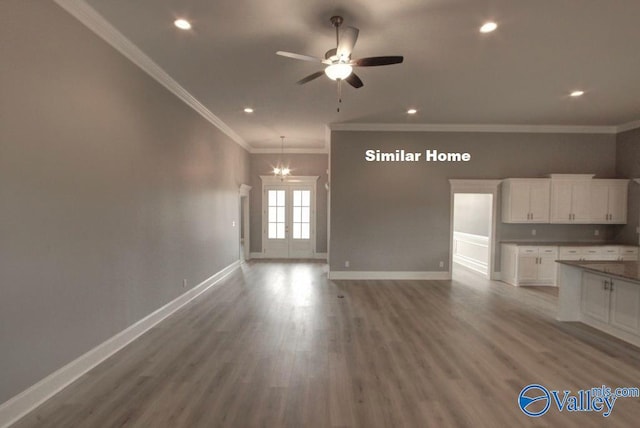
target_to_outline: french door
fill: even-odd
[[[263,183],[263,253],[266,258],[313,258],[315,248],[315,183],[311,184],[300,182],[287,182],[276,184],[267,184]]]

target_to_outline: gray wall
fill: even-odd
[[[617,148],[616,165],[618,175],[623,178],[640,178],[640,128],[617,134]],[[638,245],[639,239],[635,229],[639,226],[640,216],[640,184],[633,182],[629,183],[628,204],[628,221],[626,225],[617,228],[616,240],[626,244],[634,245]]]
[[[316,192],[316,253],[327,253],[327,201],[328,193],[325,187],[327,182],[328,154],[286,154],[282,155],[282,163],[289,165],[292,169],[292,175],[303,176],[319,176]],[[250,168],[252,189],[250,193],[250,252],[262,252],[262,247],[262,184],[261,175],[266,176],[272,175],[273,168],[281,158],[280,154],[250,154],[251,164]]]
[[[331,164],[331,229],[330,268],[337,271],[346,270],[343,263],[348,260],[352,271],[430,271],[447,270],[450,240],[450,190],[449,179],[497,179],[509,177],[542,177],[550,173],[594,173],[599,177],[615,177],[616,140],[614,135],[562,134],[402,132],[372,132],[334,131],[332,135]],[[403,149],[422,153],[426,149],[433,149],[443,152],[470,152],[473,160],[466,163],[377,163],[364,161],[364,152],[368,149],[392,150]],[[543,227],[536,237],[541,240],[553,240],[574,226]],[[505,228],[510,236],[529,233],[531,227],[521,226],[504,228],[499,225],[496,239],[501,240]],[[580,228],[587,235],[593,236],[593,228]],[[445,268],[439,268],[438,261],[445,261]]]
[[[454,231],[482,236],[489,237],[491,219],[492,199],[492,195],[486,194],[467,194],[461,193],[454,195]]]
[[[186,278],[190,288],[239,259],[238,229],[232,227],[232,221],[238,222],[238,186],[248,180],[249,154],[52,2],[40,1],[3,0],[0,4],[0,95],[0,403],[6,400],[186,291],[181,285]]]

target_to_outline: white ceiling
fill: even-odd
[[[327,123],[461,124],[616,126],[640,119],[640,24],[640,1],[636,0],[392,0],[267,0],[86,0],[102,16],[255,150],[280,147],[280,135],[286,135],[285,145],[298,149],[322,149],[325,144]],[[406,61],[399,65],[355,69],[366,85],[356,90],[344,84],[341,112],[337,112],[337,84],[324,76],[301,87],[294,82],[320,68],[316,64],[276,56],[275,51],[282,50],[316,56],[335,46],[335,35],[328,18],[337,13],[345,16],[345,24],[361,29],[353,57],[403,55]],[[192,21],[193,29],[185,32],[174,27],[173,21],[180,16]],[[494,33],[481,35],[478,28],[489,19],[500,25]],[[586,92],[582,98],[569,98],[568,93],[578,87]],[[410,106],[419,109],[418,115],[408,116],[405,112]],[[250,116],[242,111],[246,105],[256,109]]]

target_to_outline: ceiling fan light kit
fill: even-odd
[[[297,83],[301,85],[316,79],[324,74],[332,80],[340,82],[344,80],[350,85],[355,88],[360,88],[364,85],[362,81],[353,71],[353,67],[368,67],[398,64],[403,62],[403,56],[388,56],[372,57],[356,59],[352,58],[353,49],[357,41],[359,31],[356,27],[347,26],[340,32],[340,28],[345,20],[340,16],[332,16],[330,20],[336,31],[336,47],[327,51],[324,58],[320,58],[283,51],[276,52],[278,55],[294,59],[320,63],[326,65],[324,72],[318,71],[300,79]],[[338,88],[340,92],[340,84]]]
[[[332,80],[336,80],[340,79],[343,80],[347,78],[352,73],[353,69],[351,65],[344,63],[336,63],[332,64],[325,68],[324,73]]]

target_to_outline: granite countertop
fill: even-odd
[[[580,268],[597,273],[605,274],[622,279],[629,280],[640,283],[640,263],[636,261],[572,261],[556,260],[557,263]]]
[[[505,240],[503,241],[499,241],[503,244],[532,245],[530,246],[565,246],[569,247],[578,246],[630,246],[628,245],[620,244],[612,242],[595,241],[534,241],[512,240]]]

